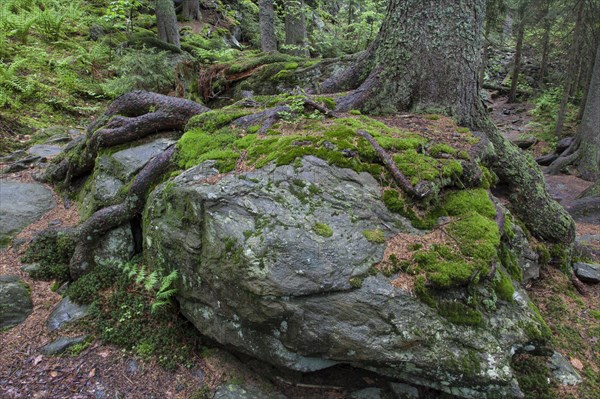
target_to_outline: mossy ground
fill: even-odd
[[[600,356],[600,324],[597,317],[600,311],[599,292],[597,287],[591,286],[587,296],[580,295],[570,281],[569,277],[553,267],[547,267],[542,269],[540,280],[529,290],[530,297],[549,327],[548,333],[555,348],[575,365],[581,364],[583,368],[577,371],[583,379],[583,383],[574,387],[559,387],[554,384],[536,384],[524,386],[524,392],[528,392],[526,398],[543,398],[589,399],[596,398],[600,389]],[[516,370],[525,372],[525,376],[530,378],[540,378],[532,375],[533,371],[529,366],[524,370]]]

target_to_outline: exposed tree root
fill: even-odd
[[[143,208],[148,191],[159,182],[163,175],[168,172],[175,148],[174,144],[166,150],[151,160],[135,178],[123,202],[99,210],[77,228],[77,244],[69,265],[71,277],[76,279],[86,273],[92,266],[94,261],[91,256],[93,248],[105,233],[127,222],[137,215]]]
[[[137,140],[159,132],[172,130],[179,131],[183,130],[187,121],[193,116],[208,111],[208,108],[189,100],[142,91],[135,91],[121,96],[110,105],[105,113],[88,127],[87,139],[69,150],[60,162],[49,167],[46,173],[46,180],[53,182],[63,182],[68,185],[75,178],[89,173],[93,168],[96,157],[100,149],[116,146]]]

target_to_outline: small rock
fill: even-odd
[[[67,135],[65,136],[59,136],[46,141],[46,144],[65,143],[66,143],[72,140],[71,136]]]
[[[47,326],[50,331],[53,331],[59,329],[68,323],[70,323],[80,319],[86,316],[88,308],[87,306],[74,303],[68,298],[63,298],[52,312],[47,321]]]
[[[87,336],[81,336],[72,338],[68,337],[61,337],[57,339],[51,343],[46,345],[40,349],[41,353],[48,356],[60,354],[64,352],[70,347],[85,341],[87,338]]]
[[[27,165],[20,161],[19,161],[10,165],[1,172],[4,173],[15,173],[28,169],[28,165]]]
[[[62,296],[66,291],[69,286],[69,282],[64,282],[56,291],[56,293]]]
[[[41,144],[39,145],[35,145],[29,148],[27,153],[34,155],[42,157],[51,157],[55,156],[59,154],[63,151],[62,147],[54,145]]]
[[[353,399],[381,399],[383,398],[382,394],[382,390],[379,388],[366,388],[355,392],[351,393],[350,398]]]
[[[217,388],[212,399],[287,399],[284,395],[277,393],[271,393],[258,387],[251,387],[244,385],[240,385],[232,383],[227,383]]]
[[[104,31],[103,27],[97,24],[92,24],[89,28],[89,35],[91,40],[96,41],[97,41],[105,35],[105,31]]]
[[[578,262],[573,265],[574,271],[579,280],[585,283],[589,283],[594,284],[600,283],[600,264],[593,264]]]
[[[137,361],[134,359],[128,360],[126,372],[130,375],[135,375],[138,371],[139,368],[138,365]]]
[[[549,358],[548,362],[548,366],[552,373],[554,378],[559,384],[564,385],[576,385],[582,382],[581,378],[575,370],[567,359],[558,352],[554,352],[554,354]]]
[[[26,264],[20,267],[21,270],[31,275],[33,273],[39,270],[40,268],[40,264],[38,263],[35,263],[31,264]]]
[[[0,278],[0,330],[13,327],[23,322],[33,310],[33,304],[31,298],[31,293],[29,288],[18,276],[12,275],[2,275]]]
[[[570,363],[571,361],[572,366],[579,371],[582,371],[584,367],[583,363],[578,359],[576,358],[571,358]]]
[[[16,238],[12,240],[11,245],[15,248],[17,248],[27,243],[27,239],[23,238]]]
[[[390,383],[389,385],[395,395],[396,399],[417,399],[420,397],[419,392],[416,388],[410,385],[402,383]]]
[[[48,227],[53,227],[60,226],[62,223],[62,221],[58,219],[54,219],[56,220],[53,220],[48,223]]]

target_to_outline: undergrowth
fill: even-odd
[[[74,282],[68,290],[67,295],[75,301],[90,304],[89,316],[83,324],[83,328],[106,342],[117,345],[131,351],[142,359],[155,358],[159,364],[168,369],[174,369],[180,366],[192,365],[193,353],[200,345],[200,340],[196,330],[190,323],[178,315],[176,304],[172,299],[176,291],[174,287],[177,277],[176,271],[168,273],[158,270],[150,271],[135,261],[123,264],[115,265],[106,264],[97,266],[91,273]]]

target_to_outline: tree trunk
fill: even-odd
[[[522,0],[519,6],[519,26],[517,35],[516,50],[513,69],[511,84],[511,90],[508,98],[508,102],[512,103],[516,102],[517,89],[520,71],[522,52],[523,41],[524,37],[525,25],[525,15],[526,1]]]
[[[261,40],[261,48],[263,52],[273,52],[277,51],[277,42],[275,34],[275,17],[273,5],[273,0],[259,0],[259,17]]]
[[[555,133],[558,137],[561,135],[564,125],[569,100],[573,82],[573,77],[576,72],[579,54],[581,30],[585,0],[578,0],[577,16],[573,36],[573,42],[571,48],[571,52],[569,57],[569,61],[564,81],[563,94],[558,112]]]
[[[308,56],[306,21],[304,10],[304,0],[284,0],[285,10],[285,43],[289,48],[288,52],[298,56]]]
[[[190,21],[194,20],[196,21],[200,21],[202,17],[200,10],[200,5],[199,0],[184,0],[182,7],[182,15],[185,20]]]
[[[373,50],[364,54],[372,57],[372,62],[361,60],[361,68],[373,65],[366,79],[353,81],[355,89],[338,101],[338,111],[357,109],[373,113],[393,113],[413,110],[445,113],[455,118],[459,124],[483,133],[495,147],[496,158],[490,165],[508,190],[516,213],[534,235],[548,241],[570,243],[574,237],[574,223],[562,207],[549,197],[541,172],[533,160],[503,138],[489,118],[479,97],[478,73],[481,60],[481,52],[483,21],[485,14],[485,0],[446,0],[442,2],[426,2],[419,0],[390,0],[380,33],[375,41]],[[360,76],[356,73],[339,74],[342,84],[349,84],[348,76]],[[326,87],[335,88],[340,86],[330,80]]]
[[[594,181],[600,179],[600,111],[600,69],[600,44],[599,44],[596,55],[591,81],[589,86],[585,109],[578,131],[570,147],[564,152],[562,156],[552,163],[547,170],[551,173],[560,173],[566,166],[571,165],[576,166],[583,179]]]
[[[545,3],[546,6],[543,20],[544,34],[542,40],[542,56],[540,64],[540,69],[538,79],[538,83],[539,87],[543,87],[545,78],[547,73],[547,69],[549,50],[549,42],[551,26],[552,26],[549,14],[550,10],[550,0],[546,0]]]
[[[178,24],[174,6],[172,0],[156,0],[155,7],[155,12],[157,21],[158,35],[159,39],[163,41],[174,45],[180,49],[180,40]]]

